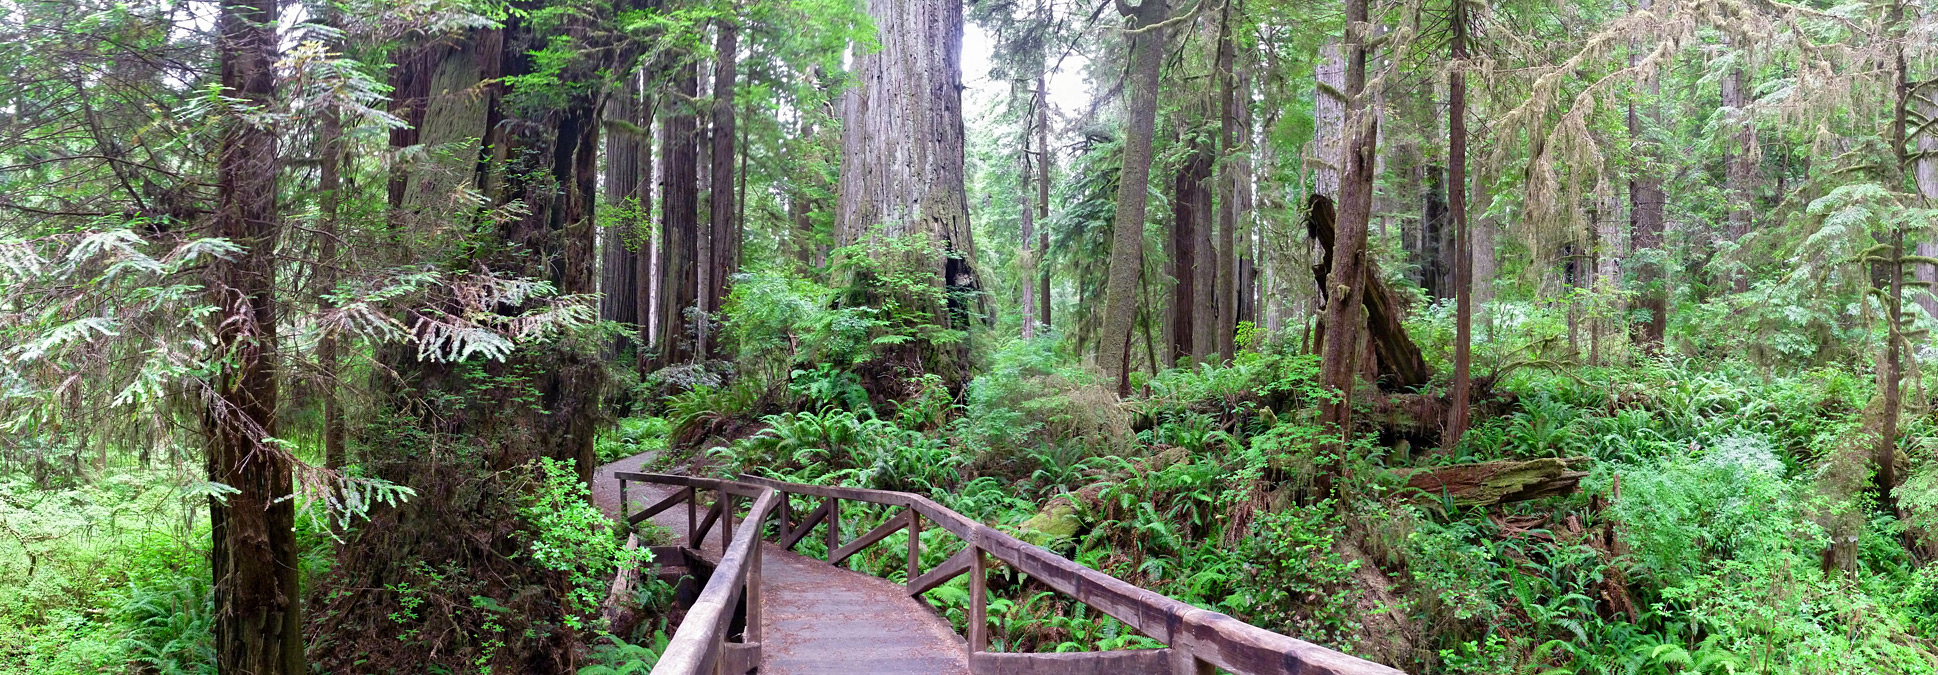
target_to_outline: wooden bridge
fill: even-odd
[[[620,471],[610,464],[597,475],[594,494],[631,524],[652,520],[682,537],[682,546],[654,547],[657,564],[691,573],[710,571],[656,667],[653,675],[744,675],[988,674],[993,675],[1207,675],[1220,671],[1243,675],[1401,675],[1399,671],[1266,630],[1141,589],[962,516],[926,498],[908,493],[787,483],[746,476],[737,481]],[[1168,646],[1163,649],[1045,654],[987,652],[986,571],[993,559]],[[906,586],[848,569],[844,562],[901,530],[909,531]],[[969,576],[968,635],[962,637],[921,595],[965,573]],[[840,541],[843,502],[894,508],[897,514],[853,541]],[[932,570],[919,569],[920,530],[940,527],[966,546]],[[829,555],[821,561],[792,551],[819,528]],[[630,581],[623,576],[615,584],[615,596],[623,596]],[[806,514],[795,513],[796,502],[816,505]]]

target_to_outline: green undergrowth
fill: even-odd
[[[713,394],[713,415],[754,415],[757,431],[715,446],[707,456],[722,476],[745,472],[801,482],[912,491],[1126,581],[1300,638],[1426,673],[1924,673],[1938,671],[1938,573],[1914,559],[1902,542],[1927,537],[1924,520],[1938,502],[1938,477],[1918,470],[1898,492],[1911,517],[1903,522],[1879,509],[1870,495],[1867,424],[1874,394],[1868,377],[1837,366],[1779,374],[1745,364],[1635,358],[1626,366],[1551,368],[1539,350],[1495,348],[1483,367],[1495,374],[1492,409],[1456,448],[1414,448],[1394,440],[1392,418],[1407,400],[1360,392],[1360,432],[1341,448],[1318,424],[1318,406],[1332,395],[1317,384],[1317,359],[1255,332],[1235,363],[1171,369],[1138,383],[1140,395],[1118,406],[1056,336],[1007,342],[982,357],[986,367],[950,401],[913,398],[877,406],[839,395],[801,395],[777,414],[739,407]],[[1101,650],[1162,646],[1000,564],[990,572],[991,648],[1007,651]],[[1481,509],[1403,487],[1407,470],[1451,464],[1544,457],[1587,457],[1588,474],[1574,494]],[[887,579],[904,580],[906,535],[897,532],[849,564]],[[1933,421],[1923,414],[1905,420],[1914,467],[1931,465]],[[961,628],[966,617],[967,580],[959,578],[928,595]],[[933,527],[923,532],[922,570],[938,565],[962,545]],[[843,512],[844,541],[894,514],[856,506]],[[800,544],[806,555],[825,554],[818,535]],[[797,498],[797,514],[818,505]]]

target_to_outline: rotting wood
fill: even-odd
[[[1586,457],[1566,458],[1540,458],[1529,460],[1501,460],[1479,463],[1453,465],[1415,471],[1408,475],[1407,488],[1417,489],[1424,493],[1423,498],[1435,500],[1449,498],[1458,506],[1481,506],[1527,500],[1571,493],[1577,489],[1580,479],[1588,475],[1584,469],[1593,459]]]

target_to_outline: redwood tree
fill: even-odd
[[[835,222],[840,245],[862,243],[877,230],[886,237],[929,237],[942,252],[940,264],[934,269],[936,284],[950,291],[948,306],[934,308],[938,325],[965,330],[972,310],[960,301],[979,290],[965,183],[965,157],[960,56],[963,25],[963,5],[955,0],[869,0],[868,13],[877,30],[879,50],[860,50],[853,63],[856,82],[843,99],[843,151]],[[953,386],[967,380],[966,353],[961,346],[932,354],[924,365]]]

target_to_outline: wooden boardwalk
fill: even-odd
[[[943,618],[918,599],[909,597],[903,586],[790,552],[770,542],[763,544],[761,584],[764,606],[761,616],[762,660],[759,672],[765,675],[875,675],[907,674],[966,675],[969,671],[966,643]],[[593,486],[594,502],[615,520],[620,514],[619,487],[613,471],[637,471],[649,455],[640,455],[600,467]],[[634,482],[626,490],[632,513],[674,494],[675,488]],[[653,521],[677,533],[687,532],[687,509],[674,507],[654,516]],[[720,536],[707,537],[704,550],[718,555]]]

